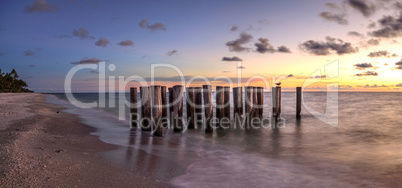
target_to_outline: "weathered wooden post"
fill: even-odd
[[[238,111],[239,106],[238,99],[239,97],[238,92],[238,88],[233,87],[232,89],[233,101],[233,108],[234,114],[238,114],[239,110]]]
[[[230,87],[224,87],[224,117],[230,119]]]
[[[213,125],[211,124],[211,120],[213,117],[213,112],[212,93],[212,86],[210,85],[203,85],[203,96],[204,102],[205,126],[205,132],[208,133],[212,133],[213,131]]]
[[[166,86],[161,86],[161,93],[162,109],[162,117],[161,115],[162,120],[162,124],[166,124],[167,122],[168,115],[167,114],[167,110],[168,106],[167,106],[166,89],[167,89]]]
[[[173,105],[173,88],[171,87],[168,88],[169,98],[169,121],[170,119],[169,123],[171,127],[173,124],[173,110],[174,112],[173,108],[174,110]]]
[[[258,97],[257,101],[259,106],[259,111],[258,109],[259,115],[259,117],[262,118],[263,116],[263,112],[264,96],[263,87],[258,87],[257,91],[258,93],[257,97]]]
[[[253,117],[259,117],[259,113],[260,107],[258,104],[258,87],[253,87]]]
[[[218,120],[220,122],[224,116],[224,87],[220,86],[216,86],[216,117]]]
[[[131,124],[131,128],[137,127],[138,125],[138,118],[137,101],[137,88],[135,87],[131,87],[130,90],[130,106]]]
[[[187,125],[189,129],[193,129],[195,127],[194,124],[194,88],[190,87],[187,87],[186,92],[186,103]]]
[[[193,114],[194,114],[193,121],[194,119],[194,126],[198,126],[202,118],[202,87],[195,87],[194,90],[194,108],[195,110]]]
[[[245,105],[245,112],[246,118],[247,118],[251,119],[253,115],[253,87],[249,86],[246,86],[245,89],[245,101],[244,99]]]
[[[281,109],[281,87],[279,86],[277,86],[276,89],[277,94],[276,95],[277,99],[276,100],[277,103],[276,108],[276,113],[278,118],[280,117]]]
[[[174,132],[179,132],[183,131],[183,88],[185,88],[181,85],[175,85],[173,88],[173,102],[174,108],[173,113],[174,121],[173,126],[174,124]]]
[[[277,92],[276,87],[272,87],[271,94],[272,92],[272,116],[275,117],[277,116]]]
[[[150,87],[146,86],[144,87],[140,87],[141,108],[141,117],[142,119],[140,121],[141,129],[144,131],[151,131],[151,102],[150,91]]]
[[[297,87],[296,90],[297,99],[296,100],[296,116],[297,118],[301,118],[301,107],[302,93],[302,89],[301,87]]]
[[[152,87],[151,85],[152,103],[152,116],[153,134],[155,136],[162,136],[162,123],[161,119],[162,115],[162,107],[161,86],[159,86],[153,85]]]

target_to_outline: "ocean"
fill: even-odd
[[[66,112],[78,115],[84,123],[97,129],[91,134],[99,136],[101,141],[119,146],[118,149],[101,153],[103,157],[118,165],[154,178],[159,181],[166,182],[176,187],[401,187],[402,180],[402,93],[358,92],[304,92],[304,105],[301,119],[296,119],[296,92],[282,92],[282,111],[283,125],[279,128],[265,127],[247,128],[237,127],[232,123],[231,127],[221,131],[216,131],[213,135],[205,134],[202,128],[187,131],[183,133],[173,133],[172,129],[165,129],[162,137],[152,137],[150,133],[137,130],[130,130],[129,121],[129,109],[125,107],[125,120],[118,120],[118,102],[109,106],[109,93],[105,98],[106,107],[84,109],[76,107],[66,100],[65,94],[57,94],[47,95],[47,102],[67,107]],[[99,102],[98,93],[74,93],[77,100],[84,102]],[[271,92],[264,92],[264,117],[269,117],[272,110]],[[125,99],[129,99],[129,94],[125,93]],[[110,98],[119,99],[118,94]],[[186,112],[184,103],[184,117]]]

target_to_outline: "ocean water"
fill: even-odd
[[[47,95],[47,101],[67,108],[66,112],[76,114],[81,118],[83,123],[96,128],[95,134],[104,142],[117,145],[118,149],[102,153],[102,156],[127,169],[143,173],[159,181],[166,182],[175,187],[402,187],[402,93],[359,93],[345,92],[337,93],[315,92],[305,92],[301,120],[295,118],[295,101],[296,97],[294,92],[282,92],[282,126],[278,128],[265,127],[241,128],[232,123],[231,127],[221,131],[217,131],[212,135],[205,134],[202,128],[187,131],[183,133],[173,133],[172,129],[164,129],[164,137],[153,137],[149,133],[136,130],[130,130],[128,116],[128,107],[125,107],[126,120],[118,120],[118,102],[109,106],[109,94],[106,94],[105,103],[107,107],[101,108],[84,109],[76,107],[66,100],[64,94]],[[264,95],[264,117],[269,117],[272,110],[271,93],[267,91]],[[83,102],[99,101],[97,93],[78,94],[74,97]],[[110,98],[120,99],[117,95]],[[123,98],[128,99],[128,93]]]

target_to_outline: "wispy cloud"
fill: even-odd
[[[54,13],[58,11],[59,10],[59,6],[52,4],[49,3],[45,0],[35,0],[33,4],[31,5],[26,5],[25,8],[25,12],[29,13],[38,12],[43,12]]]
[[[230,31],[236,31],[240,28],[236,25],[233,25],[230,29]]]
[[[402,70],[402,58],[401,60],[395,63],[396,68],[395,66],[395,68],[399,70]]]
[[[394,53],[395,54],[392,54],[386,50],[382,50],[380,51],[370,52],[368,55],[368,57],[375,58],[385,57],[389,58],[394,57],[398,57],[398,55]]]
[[[382,16],[384,17],[378,20],[378,24],[380,25],[380,28],[371,32],[369,32],[369,34],[376,37],[385,38],[394,38],[402,36],[402,10],[399,15],[400,16],[394,17],[389,15],[387,16]]]
[[[167,29],[165,24],[158,22],[159,23],[149,24],[149,19],[147,18],[142,20],[141,20],[139,24],[140,27],[143,28],[147,28],[151,30],[152,31],[158,31],[156,30],[166,31]]]
[[[344,14],[337,14],[329,12],[322,12],[318,15],[325,20],[335,22],[341,25],[348,25],[348,20],[346,19],[346,15]]]
[[[227,46],[229,47],[229,51],[238,52],[242,52],[247,51],[250,49],[242,46],[249,42],[253,37],[249,34],[245,32],[242,32],[239,38],[235,40],[227,42],[226,45]]]
[[[31,56],[35,54],[36,53],[30,50],[25,50],[27,51],[24,51],[25,56]]]
[[[83,39],[87,38],[94,39],[96,38],[92,36],[89,36],[89,32],[84,28],[80,28],[78,29],[74,29],[73,32],[73,36],[79,37],[79,38]]]
[[[224,57],[223,56],[222,61],[244,61],[242,59],[236,56],[232,56],[234,57]]]
[[[378,73],[374,71],[366,71],[362,73],[358,73],[354,75],[358,77],[367,76],[378,76]]]
[[[347,4],[354,9],[361,13],[363,16],[368,17],[374,14],[376,10],[376,8],[375,4],[366,0],[347,0]]]
[[[109,44],[109,40],[105,38],[101,38],[94,44],[97,46],[105,47]]]
[[[132,46],[133,47],[134,46],[134,42],[133,42],[130,40],[124,40],[126,41],[122,41],[118,43],[118,45],[123,46]]]
[[[370,63],[356,63],[358,64],[354,64],[355,68],[359,70],[370,69],[368,68],[373,68],[373,65]]]
[[[173,56],[171,55],[177,54],[178,51],[177,50],[173,50],[171,51],[170,51],[166,53],[168,56]]]
[[[323,56],[332,54],[331,51],[335,51],[337,55],[341,55],[353,53],[357,53],[359,51],[358,47],[353,47],[351,43],[347,42],[344,42],[343,40],[330,37],[326,37],[326,41],[323,42],[319,41],[310,40],[303,43],[298,46],[304,51],[311,54],[316,55]]]
[[[96,58],[92,58],[88,59],[84,58],[85,59],[81,59],[80,61],[73,62],[70,64],[76,64],[74,65],[83,64],[97,64],[103,61],[104,60],[100,60]]]

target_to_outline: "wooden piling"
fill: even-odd
[[[239,88],[235,87],[232,88],[233,100],[233,108],[234,114],[239,114],[239,108],[240,104],[239,99]]]
[[[278,116],[276,115],[277,111],[276,108],[277,110],[277,92],[276,87],[272,87],[271,93],[272,97],[272,116],[274,117]]]
[[[281,88],[282,87],[278,86],[276,88],[276,94],[277,92],[276,97],[277,97],[276,102],[277,102],[276,107],[276,113],[277,115],[275,116],[279,118],[281,113]]]
[[[174,122],[173,121],[174,128],[174,132],[182,132],[183,130],[183,91],[184,87],[181,85],[175,85],[173,88],[173,104],[174,108],[173,112]]]
[[[195,127],[194,124],[194,88],[192,87],[187,87],[186,92],[186,103],[187,125],[189,129],[193,129]]]
[[[264,96],[263,87],[258,87],[257,90],[257,95],[258,99],[257,100],[259,107],[258,114],[259,112],[259,117],[262,118],[263,116],[263,112]]]
[[[230,119],[230,87],[224,87],[224,117]]]
[[[137,100],[137,88],[135,87],[131,87],[130,90],[130,107],[131,123],[131,127],[133,128],[138,126],[138,117]]]
[[[245,109],[245,113],[246,117],[251,118],[252,118],[253,112],[253,87],[249,86],[246,86],[245,89],[245,97],[244,101]]]
[[[260,108],[258,104],[258,87],[253,87],[253,116],[251,117],[259,117],[259,112]]]
[[[147,87],[140,87],[141,108],[141,129],[144,131],[151,131],[151,102],[150,87],[146,86]]]
[[[224,116],[224,87],[222,86],[216,86],[216,117],[220,122]]]
[[[208,133],[212,133],[213,131],[213,125],[211,124],[211,120],[213,117],[213,110],[212,91],[212,86],[210,85],[203,85],[203,96],[204,102],[205,126],[205,132]]]
[[[194,126],[199,126],[202,118],[202,87],[195,87],[194,90],[194,119]]]
[[[169,122],[171,127],[173,124],[173,110],[174,112],[173,108],[174,110],[173,105],[173,88],[171,87],[168,88],[169,98],[169,119],[170,121]]]
[[[297,87],[296,90],[296,96],[297,94],[296,99],[296,117],[299,118],[301,117],[301,109],[302,93],[302,89],[301,87]]]
[[[167,90],[166,86],[161,86],[161,94],[162,110],[162,117],[161,115],[162,120],[162,124],[166,124],[167,122],[168,115],[167,114],[167,107],[168,109],[166,94],[166,88]]]
[[[162,101],[161,86],[159,86],[153,85],[152,87],[151,85],[152,104],[152,116],[153,134],[154,136],[158,136],[161,137],[162,135],[162,123],[161,119],[162,115]]]

